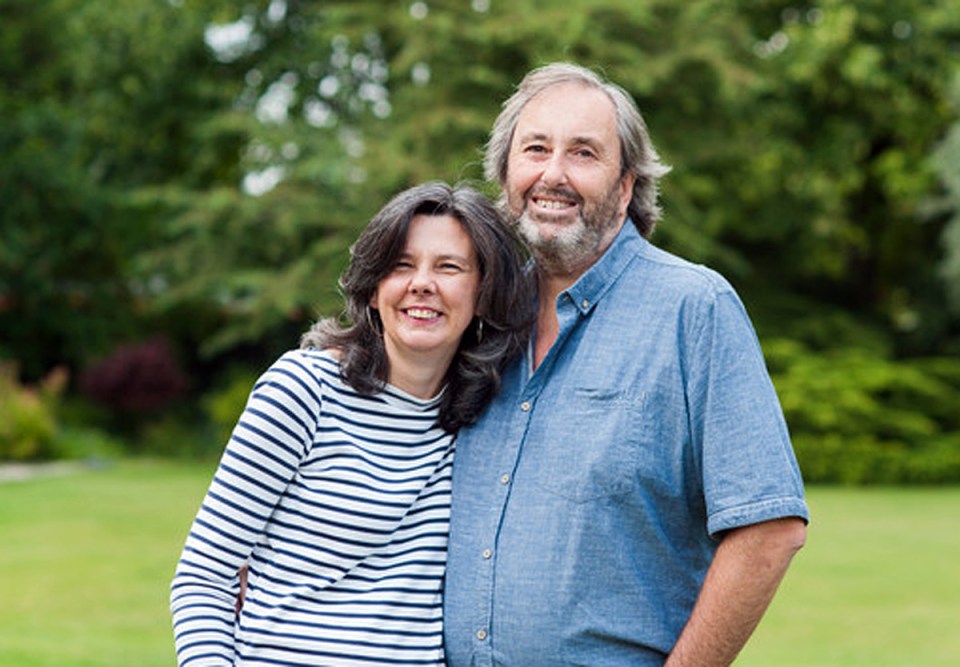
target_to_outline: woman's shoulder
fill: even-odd
[[[302,347],[300,348],[291,350],[284,354],[283,357],[293,356],[319,363],[330,364],[339,366],[340,360],[342,356],[342,351],[337,348],[330,348]]]
[[[314,348],[290,349],[281,355],[264,374],[264,378],[272,381],[306,383],[313,385],[321,385],[339,381],[340,371],[339,353],[334,350],[322,350]]]

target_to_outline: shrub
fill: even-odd
[[[119,347],[109,356],[86,369],[80,379],[80,390],[90,398],[112,409],[127,412],[145,412],[165,406],[185,393],[189,385],[186,377],[181,370],[170,345],[165,338],[157,337],[150,340]]]
[[[960,481],[960,359],[891,360],[871,350],[851,348],[814,353],[796,340],[776,339],[765,342],[765,354],[789,425],[800,466],[807,481],[852,484],[885,483],[943,483]]]
[[[140,451],[151,456],[184,458],[185,459],[205,459],[221,452],[222,443],[217,442],[211,433],[211,427],[198,418],[192,409],[165,410],[164,414],[144,424],[137,439],[137,446]]]
[[[214,436],[221,447],[226,444],[245,406],[251,391],[258,377],[258,373],[250,370],[235,368],[226,374],[225,380],[216,388],[204,397],[202,402],[205,413],[214,430]]]
[[[70,425],[64,423],[58,431],[57,435],[51,447],[52,456],[58,459],[75,460],[99,460],[119,458],[125,454],[125,444],[102,429]]]
[[[56,404],[67,382],[67,372],[60,367],[49,374],[35,387],[22,386],[19,381],[18,366],[11,362],[1,362],[0,367],[0,460],[24,461],[53,457],[57,431]]]

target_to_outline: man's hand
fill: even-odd
[[[238,572],[238,574],[240,585],[240,590],[235,605],[236,613],[239,615],[244,603],[247,585],[248,569],[248,565],[243,565]]]

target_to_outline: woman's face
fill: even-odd
[[[422,215],[414,216],[409,227],[404,248],[392,270],[380,282],[369,304],[379,312],[383,327],[383,336],[391,371],[414,364],[444,373],[456,352],[463,333],[474,318],[480,283],[480,269],[472,241],[459,221],[450,215]]]

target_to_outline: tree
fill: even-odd
[[[553,60],[571,60],[602,71],[637,99],[662,157],[675,168],[663,181],[664,216],[654,242],[725,272],[743,295],[766,346],[780,350],[777,380],[793,398],[839,354],[860,370],[873,362],[886,379],[900,372],[931,374],[924,361],[960,351],[959,300],[957,159],[956,44],[960,42],[960,0],[920,3],[904,0],[809,1],[629,0],[546,2],[323,0],[191,1],[9,0],[0,9],[0,114],[0,194],[7,205],[0,210],[0,354],[18,359],[33,378],[60,361],[81,367],[119,344],[165,332],[210,377],[231,357],[254,354],[257,365],[295,340],[317,315],[338,312],[336,281],[351,242],[378,207],[401,188],[429,179],[482,181],[481,150],[500,105],[528,69]],[[921,405],[931,393],[924,388],[903,405]],[[876,384],[880,398],[896,383]]]
[[[121,215],[152,222],[157,252],[132,254],[134,282],[166,316],[191,312],[192,335],[211,354],[282,332],[283,338],[336,307],[335,277],[345,260],[344,251],[379,203],[403,187],[431,178],[481,180],[480,150],[499,105],[527,70],[549,60],[568,59],[601,69],[638,99],[664,158],[676,168],[663,184],[667,215],[656,236],[659,244],[724,270],[748,293],[772,333],[780,321],[823,309],[844,327],[823,327],[815,314],[816,344],[846,331],[855,338],[864,337],[864,321],[904,353],[942,352],[957,333],[956,319],[942,315],[944,284],[928,260],[945,221],[922,222],[921,206],[938,181],[926,160],[954,113],[946,103],[952,61],[948,56],[959,19],[943,5],[916,7],[911,2],[721,3],[713,0],[582,3],[559,7],[530,2],[502,6],[489,3],[286,0],[238,5],[210,1],[197,5],[182,51],[216,56],[216,62],[179,60],[174,71],[197,71],[197,83],[180,89],[156,74],[137,90],[187,95],[219,85],[210,105],[179,104],[163,131],[179,148],[150,157],[172,168],[146,179],[141,170]],[[204,35],[211,49],[199,48],[201,18],[208,21]],[[186,22],[186,6],[163,11]]]
[[[158,323],[145,315],[143,283],[132,270],[138,255],[157,242],[164,220],[147,215],[133,215],[137,189],[175,182],[192,187],[207,187],[240,171],[234,155],[244,143],[221,129],[208,126],[209,108],[230,105],[236,86],[232,76],[222,79],[202,38],[206,20],[168,3],[129,3],[10,0],[0,8],[0,75],[7,84],[0,95],[4,123],[0,129],[0,147],[5,157],[0,168],[0,195],[6,203],[0,212],[0,353],[20,359],[25,375],[34,377],[62,361],[76,368],[107,352],[114,344],[150,331]]]
[[[743,135],[744,159],[724,180],[737,195],[726,213],[740,219],[728,218],[721,231],[722,238],[751,255],[759,277],[774,290],[802,296],[808,303],[841,310],[885,330],[898,354],[945,354],[956,346],[958,320],[943,316],[945,284],[937,274],[938,241],[945,221],[924,216],[924,202],[939,186],[928,158],[957,112],[948,104],[950,83],[956,70],[953,46],[960,34],[960,6],[957,2],[919,3],[862,0],[853,4],[833,1],[794,5],[769,3],[779,11],[779,24],[767,24],[768,37],[755,46],[761,63],[749,96],[754,108],[744,116],[756,139]]]
[[[951,307],[954,313],[960,312],[960,170],[956,169],[960,161],[960,120],[956,120],[932,157],[932,165],[943,185],[942,193],[935,193],[929,201],[929,215],[933,218],[948,219],[943,229],[942,238],[944,257],[940,267],[940,273],[946,284]],[[956,113],[960,116],[960,73],[954,80],[953,91],[953,106]]]

